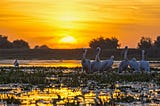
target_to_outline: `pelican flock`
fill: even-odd
[[[81,62],[83,71],[85,71],[87,73],[99,72],[103,72],[108,70],[113,67],[112,66],[114,62],[114,56],[111,56],[109,59],[102,61],[100,59],[101,48],[99,47],[96,48],[96,53],[95,60],[91,61],[88,59],[86,59],[87,49],[83,49],[82,61]],[[120,63],[118,68],[118,72],[120,73],[128,69],[128,65],[129,66],[131,71],[140,72],[144,70],[146,72],[150,72],[150,69],[149,62],[144,59],[144,52],[146,51],[142,50],[142,60],[139,62],[138,63],[135,57],[130,60],[129,61],[127,56],[128,52],[128,46],[125,46],[124,51],[124,55],[123,59]]]

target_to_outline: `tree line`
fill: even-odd
[[[120,41],[118,39],[114,37],[108,38],[99,37],[99,38],[94,39],[89,42],[89,44],[90,48],[94,48],[95,50],[96,47],[100,47],[104,49],[116,49],[121,46],[120,45],[118,42]]]
[[[13,41],[14,42],[11,42],[9,41],[7,36],[0,35],[0,49],[30,49],[29,43],[21,39],[19,41],[18,39]],[[33,48],[36,49],[49,49],[48,46],[44,45],[40,46],[37,45]]]
[[[19,49],[17,48],[29,49],[30,48],[28,43],[26,41],[22,40],[15,40],[12,42],[9,41],[7,36],[4,36],[0,35],[0,49],[13,49],[11,48]]]
[[[115,37],[108,38],[100,37],[99,38],[95,38],[90,41],[89,43],[89,47],[93,49],[95,49],[97,47],[101,47],[103,49],[118,49],[120,46],[119,40]],[[29,43],[21,39],[19,41],[18,39],[13,41],[14,42],[11,42],[9,41],[7,36],[4,36],[0,35],[0,49],[30,49]],[[137,47],[139,49],[144,49],[146,50],[151,49],[160,48],[160,36],[157,36],[157,38],[152,44],[152,42],[151,38],[147,37],[141,37],[140,41],[138,42]],[[39,45],[37,45],[33,48],[36,49],[48,49],[50,48],[46,45],[37,46]]]
[[[108,38],[98,37],[100,38],[92,39],[89,43],[90,48],[94,48],[95,49],[97,47],[101,47],[103,49],[116,49],[120,47],[119,40],[115,37]],[[157,38],[152,44],[152,41],[150,37],[141,37],[140,41],[138,42],[137,47],[139,49],[145,49],[143,50],[151,49],[160,48],[160,36],[157,36]]]

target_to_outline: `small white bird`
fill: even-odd
[[[85,73],[90,73],[91,71],[91,63],[89,59],[86,59],[87,49],[85,47],[83,50],[82,60],[81,61],[83,71],[87,72]]]
[[[101,63],[99,55],[100,55],[101,49],[102,48],[98,47],[96,49],[97,55],[96,53],[95,62],[94,60],[91,64],[91,68],[92,72],[95,72],[100,71]]]
[[[144,59],[144,55],[145,51],[143,49],[142,52],[142,60],[140,62],[140,68],[142,72],[144,70],[146,72],[150,72],[150,67],[149,62]]]
[[[136,60],[136,58],[131,58],[133,59],[129,61],[129,65],[132,71],[140,72],[140,69],[139,64]]]
[[[120,62],[118,72],[120,73],[128,68],[128,64],[129,64],[127,56],[128,50],[128,46],[126,46],[125,49],[124,56],[124,60],[123,60]]]
[[[14,63],[14,67],[19,67],[19,63],[17,59],[16,59]]]

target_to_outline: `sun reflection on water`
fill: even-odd
[[[40,87],[39,86],[40,83],[34,85],[30,84],[18,83],[0,84],[0,99],[6,101],[10,104],[14,103],[15,104],[19,104],[22,106],[30,105],[29,106],[35,105],[48,106],[53,106],[53,104],[55,104],[59,106],[67,104],[79,104],[83,105],[84,104],[88,105],[95,104],[102,104],[102,105],[110,103],[121,100],[127,101],[131,101],[134,100],[137,102],[149,101],[149,104],[153,103],[156,101],[160,102],[160,86],[153,82],[125,82],[121,83],[117,82],[114,84],[114,88],[108,87],[110,86],[104,84],[105,88],[100,88],[100,83],[91,80],[86,83],[82,81],[83,86],[75,87],[66,86],[65,81],[62,83],[61,81],[66,80],[67,80],[69,84],[72,83],[68,81],[75,81],[73,77],[74,77],[75,73],[79,72],[80,67],[77,72],[73,70],[75,69],[69,68],[71,69],[65,68],[67,69],[61,68],[60,69],[54,68],[48,68],[43,69],[34,67],[33,69],[31,68],[26,69],[28,68],[21,69],[21,71],[27,73],[34,74],[37,72],[34,70],[38,70],[37,73],[43,73],[44,71],[44,75],[48,72],[56,72],[54,73],[60,72],[59,77],[57,74],[53,74],[45,77],[46,80],[53,82],[50,85],[45,85],[45,84]],[[62,66],[62,64],[67,65],[72,67],[75,65],[76,67],[78,63],[80,66],[80,60],[58,61],[54,61],[54,67],[55,65],[56,64]],[[42,63],[39,61],[35,62],[34,60],[34,63],[41,65]],[[51,64],[53,65],[52,61],[47,61],[48,65]],[[6,69],[6,72],[11,72],[12,67],[11,69]],[[57,86],[55,82],[53,81],[60,81]],[[81,74],[78,74],[78,81],[80,80],[79,75]],[[17,69],[18,73],[20,73],[19,69],[18,71]],[[60,75],[64,75],[63,77]],[[72,76],[68,76],[72,74]],[[32,65],[31,62],[30,65]],[[5,70],[0,70],[3,71]],[[1,101],[0,104],[1,106]]]
[[[20,64],[20,66],[25,67],[30,67],[32,66],[37,67],[41,66],[39,67],[81,67],[81,60],[18,60]],[[1,60],[0,62],[0,66],[13,66],[14,60]]]
[[[70,67],[68,68],[73,67],[81,67],[81,60],[18,60],[20,64],[20,66],[25,67],[33,67],[31,66],[38,67]],[[0,66],[13,66],[13,64],[15,60],[9,59],[11,60],[1,60],[0,62]],[[150,63],[150,67],[158,68],[159,70],[160,66],[159,61],[149,61]],[[119,65],[120,61],[114,61],[113,68],[117,68]],[[95,60],[91,60],[91,62],[93,61]],[[105,60],[100,60],[103,61]]]
[[[57,104],[55,105],[59,106],[67,104],[87,104],[85,105],[94,104],[100,104],[104,105],[114,100],[120,100],[128,97],[132,97],[138,101],[142,98],[141,97],[142,93],[145,99],[145,94],[148,97],[146,99],[150,99],[150,100],[156,97],[157,99],[160,98],[158,95],[158,92],[160,92],[160,89],[157,89],[153,90],[153,88],[148,88],[151,90],[146,91],[146,94],[145,93],[144,91],[142,92],[136,92],[130,91],[129,93],[127,88],[125,93],[118,88],[112,89],[111,89],[108,91],[104,91],[101,89],[100,88],[98,92],[94,90],[89,90],[89,92],[82,92],[83,88],[80,87],[76,88],[64,87],[62,86],[58,88],[53,86],[47,87],[43,89],[38,88],[35,86],[30,90],[24,90],[21,84],[17,84],[16,87],[11,87],[12,84],[4,84],[2,88],[1,86],[0,99],[3,100],[1,99],[5,100],[10,99],[10,100],[14,99],[14,101],[18,100],[19,101],[21,106],[31,105],[29,106],[36,105],[41,105],[53,106],[53,104]],[[120,87],[124,86],[121,83]],[[17,103],[19,102],[14,102]]]

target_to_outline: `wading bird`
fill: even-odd
[[[91,63],[89,59],[86,59],[87,49],[85,47],[83,50],[82,60],[81,61],[83,71],[85,71],[87,73],[91,72]]]
[[[133,59],[129,61],[129,65],[132,71],[140,72],[140,68],[139,64],[136,60],[136,58],[131,58]]]
[[[144,70],[146,72],[150,72],[150,69],[149,62],[144,59],[144,55],[145,51],[143,49],[142,52],[142,60],[140,62],[140,68],[142,72]]]
[[[17,59],[14,61],[14,67],[19,67],[19,63]]]
[[[110,59],[106,60],[102,62],[101,63],[101,71],[105,71],[111,68],[112,68],[112,67],[114,60],[113,61],[114,57],[115,56],[111,56]]]
[[[128,50],[128,46],[126,46],[125,49],[124,56],[124,60],[121,61],[119,65],[119,70],[118,68],[119,73],[120,73],[128,68],[128,64],[129,64],[127,56]]]
[[[92,72],[95,72],[100,71],[101,65],[100,57],[99,57],[101,50],[100,46],[99,48],[98,46],[96,49],[96,53],[95,62],[94,60],[91,64],[91,68]]]

